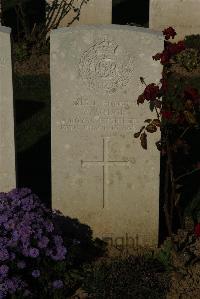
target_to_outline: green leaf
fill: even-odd
[[[198,211],[196,215],[197,222],[200,223],[200,211]]]
[[[152,101],[150,101],[149,107],[151,111],[152,113],[155,107],[155,103]]]
[[[152,119],[147,119],[143,122],[150,123],[151,123]]]
[[[157,127],[155,125],[151,124],[150,124],[146,127],[146,131],[150,133],[153,133],[157,131]]]
[[[187,216],[192,216],[196,218],[200,218],[200,189],[199,189],[195,196],[193,198],[188,204],[185,208],[184,213],[185,218]]]

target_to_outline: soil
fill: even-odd
[[[49,74],[50,72],[50,59],[48,54],[39,55],[33,54],[27,60],[19,62],[20,61],[14,61],[14,73],[18,73],[21,75],[32,75]]]

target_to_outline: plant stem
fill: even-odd
[[[181,175],[174,180],[176,182],[180,180],[182,178],[189,175],[198,171],[200,171],[200,168],[195,168],[197,169],[194,169],[191,171]]]
[[[172,233],[171,227],[171,223],[169,214],[168,210],[169,202],[168,198],[169,182],[169,168],[168,159],[166,163],[165,175],[164,186],[165,186],[164,189],[164,204],[163,208],[165,216],[165,219],[168,233],[169,237]]]

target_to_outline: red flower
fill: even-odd
[[[169,53],[170,57],[179,53],[185,49],[185,45],[183,41],[179,41],[178,43],[174,43],[166,42],[166,51]]]
[[[144,94],[142,94],[138,97],[137,102],[138,106],[139,104],[143,104],[145,100]]]
[[[172,118],[173,114],[171,111],[162,111],[160,112],[162,117],[168,120]]]
[[[200,94],[199,96],[198,90],[192,87],[187,87],[184,91],[184,95],[186,99],[188,99],[195,103],[199,103],[200,99]]]
[[[167,28],[162,31],[164,36],[165,36],[166,41],[167,40],[170,39],[171,36],[173,40],[176,34],[177,34],[173,28],[171,27],[169,27]]]
[[[196,237],[200,237],[200,223],[198,223],[195,227],[195,228],[194,232]]]
[[[152,83],[147,86],[146,87],[143,94],[146,100],[148,101],[152,101],[156,100],[156,97],[159,96],[159,91],[160,91],[158,86],[154,83]]]
[[[168,52],[165,50],[161,53],[158,53],[153,56],[152,55],[153,60],[160,60],[161,64],[164,65],[168,63],[169,63],[170,56]]]
[[[161,55],[161,64],[163,65],[167,65],[165,64],[169,63],[170,57],[171,59],[170,53],[166,50],[165,49]]]
[[[166,40],[165,44],[165,48],[162,53],[158,53],[151,57],[155,60],[160,60],[161,64],[164,65],[168,63],[169,63],[170,59],[173,55],[175,55],[179,53],[185,49],[185,45],[183,41],[179,41],[178,43],[174,43],[168,42]]]

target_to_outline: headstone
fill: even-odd
[[[199,15],[200,7],[200,0],[166,0],[150,0],[149,26],[152,30],[163,31],[165,28],[172,27],[176,30],[177,34],[174,40],[182,40],[187,35],[196,34],[200,34],[200,19]]]
[[[77,219],[82,223],[88,224],[92,228],[94,235],[108,241],[112,245],[133,246],[153,246],[157,244],[158,236],[159,192],[159,172],[160,162],[159,153],[155,146],[155,142],[159,137],[159,132],[150,138],[147,152],[142,149],[139,140],[133,137],[134,133],[140,129],[145,118],[153,117],[147,104],[138,106],[136,102],[138,95],[143,92],[144,88],[140,81],[141,76],[145,77],[146,83],[159,82],[162,70],[161,65],[153,60],[152,55],[163,50],[163,40],[162,36],[147,29],[129,26],[112,25],[100,26],[83,26],[53,30],[50,37],[51,43],[51,58],[52,128],[52,207],[58,209],[68,216]]]
[[[93,24],[111,24],[112,22],[112,0],[88,0],[90,1],[82,5],[80,13],[80,17],[79,20],[75,20],[72,24],[73,25],[79,25],[84,24],[88,25]],[[60,21],[59,27],[66,27],[73,19],[76,14],[73,10],[69,10],[71,11]],[[74,6],[78,9],[83,1],[84,0],[78,0],[74,1]],[[48,4],[49,3],[52,3],[52,0],[46,0]]]
[[[15,154],[14,131],[14,124],[13,101],[13,96],[12,73],[11,53],[10,34],[11,29],[0,25],[0,192],[7,192],[12,189],[16,187],[15,168]]]

